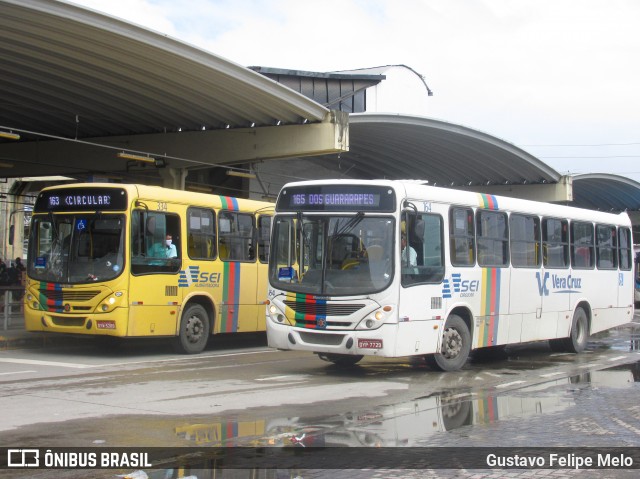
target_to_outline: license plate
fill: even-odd
[[[115,321],[104,321],[100,320],[102,321],[96,321],[96,325],[97,329],[102,329],[115,330],[116,326]]]
[[[358,348],[363,349],[382,349],[383,347],[383,341],[380,339],[358,339]]]

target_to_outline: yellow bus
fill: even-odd
[[[25,302],[26,330],[117,337],[173,337],[177,350],[184,353],[197,353],[203,350],[211,334],[265,331],[264,305],[266,300],[269,238],[273,206],[265,202],[140,185],[83,183],[44,188],[35,202],[30,231]]]

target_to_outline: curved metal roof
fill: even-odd
[[[0,125],[72,138],[78,138],[145,133],[210,129],[269,125],[321,121],[328,111],[323,106],[249,69],[179,41],[103,14],[62,2],[46,0],[0,0],[0,106]]]
[[[640,183],[622,176],[610,174],[598,173],[600,174],[581,174],[573,176],[573,205],[596,210],[609,211],[640,211]]]
[[[321,121],[329,111],[310,99],[249,69],[179,41],[103,14],[62,2],[47,0],[0,0],[0,122],[0,126],[74,139],[148,133],[243,127]],[[442,186],[548,183],[558,182],[561,175],[537,158],[505,141],[470,128],[434,119],[390,114],[365,114],[350,115],[350,151],[340,154],[340,161],[346,164],[350,175],[361,178],[419,178]],[[640,210],[640,184],[623,177],[601,174],[576,176],[573,181],[575,205],[604,210]],[[10,176],[26,176],[40,173],[28,165]],[[46,141],[39,141],[37,150],[41,158],[47,158]],[[26,134],[21,141],[32,141],[34,137]],[[88,173],[92,166],[83,158]]]
[[[470,128],[434,119],[404,115],[363,113],[350,115],[350,152],[340,154],[341,160],[351,161],[353,167],[350,174],[361,178],[424,179],[433,184],[447,186],[461,186],[510,184],[555,183],[562,175],[532,155],[505,141]]]

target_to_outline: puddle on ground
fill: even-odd
[[[201,446],[305,446],[382,447],[412,446],[432,435],[442,434],[461,427],[485,425],[502,420],[519,419],[544,414],[555,414],[574,405],[573,393],[578,383],[595,387],[628,388],[640,380],[640,362],[597,371],[593,371],[503,393],[494,389],[475,393],[459,389],[417,398],[403,403],[363,409],[333,416],[264,418],[238,417],[232,419],[219,417],[207,422],[195,424],[186,424],[175,429],[175,434],[188,445]]]

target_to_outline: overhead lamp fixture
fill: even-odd
[[[119,152],[118,154],[117,152],[117,157],[124,159],[149,163],[156,163],[156,159],[152,157],[148,156],[144,156],[127,153],[123,152]]]
[[[20,135],[16,133],[10,132],[0,131],[0,138],[2,138],[14,140],[18,140],[20,139]]]
[[[256,179],[256,175],[252,173],[233,170],[227,170],[227,175],[230,176],[240,177],[243,178]]]
[[[9,162],[1,161],[0,162],[0,168],[13,168],[14,166],[14,164]]]
[[[187,189],[191,191],[201,192],[206,193],[212,193],[213,189],[212,188],[207,186],[193,185],[187,185]]]

